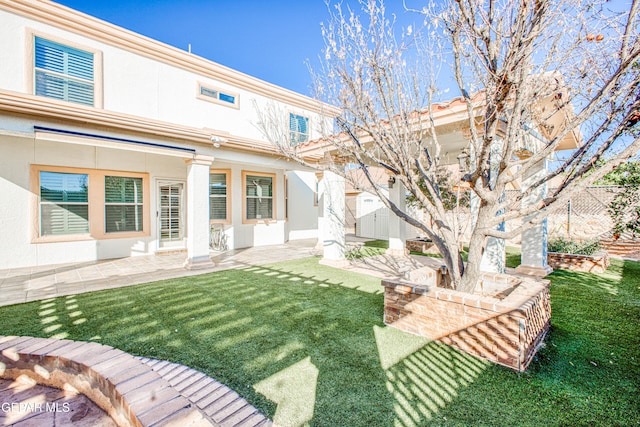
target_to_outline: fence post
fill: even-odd
[[[571,200],[569,199],[567,203],[567,236],[568,240],[571,240]]]

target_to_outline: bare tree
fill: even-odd
[[[636,131],[640,108],[640,55],[639,0],[623,5],[603,0],[470,0],[430,1],[420,10],[405,9],[421,17],[421,28],[403,27],[387,17],[383,1],[360,0],[360,12],[328,3],[329,18],[322,28],[325,44],[321,66],[314,74],[317,99],[338,106],[337,131],[326,130],[325,139],[301,147],[291,143],[286,123],[278,122],[280,115],[261,110],[261,129],[283,154],[311,167],[329,169],[344,175],[344,163],[363,169],[371,188],[397,216],[425,232],[439,248],[457,289],[471,291],[476,284],[487,237],[510,238],[539,223],[557,206],[639,152],[640,140]],[[464,179],[479,202],[469,244],[468,263],[462,261],[457,233],[448,218],[441,180],[444,165],[455,162],[455,151],[441,138],[447,127],[438,121],[444,109],[462,106],[469,163]],[[368,171],[373,166],[386,168],[433,219],[430,225],[421,222],[394,204]],[[508,186],[529,179],[516,201],[527,200],[552,178],[560,183],[543,200],[522,204],[520,209],[508,209],[503,195]],[[437,87],[444,75],[451,75],[460,96],[446,104],[441,103],[446,88]],[[564,157],[553,157],[555,151],[569,140],[580,141],[579,147]],[[507,232],[500,229],[500,222],[524,218],[521,225]],[[540,163],[553,158],[548,173],[532,175]],[[327,151],[333,155],[318,163],[318,155]],[[605,158],[604,167],[593,168]]]

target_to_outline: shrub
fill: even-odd
[[[591,255],[599,251],[601,248],[599,241],[596,239],[583,242],[578,241],[566,240],[562,238],[558,238],[548,242],[548,251],[562,253],[586,255]]]

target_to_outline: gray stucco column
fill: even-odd
[[[209,213],[209,181],[210,167],[213,161],[213,157],[200,155],[196,155],[194,158],[187,161],[187,168],[188,172],[187,181],[187,208],[186,212],[187,224],[187,258],[183,266],[188,269],[197,269],[213,267],[214,265],[209,256],[209,236],[210,232]]]
[[[391,211],[389,214],[389,246],[387,253],[394,256],[404,256],[408,255],[408,251],[406,248],[406,223]],[[404,185],[397,180],[389,190],[389,199],[401,210],[406,212],[406,191]]]
[[[344,178],[330,171],[325,171],[319,185],[320,197],[319,203],[323,218],[319,218],[318,230],[319,232],[319,241],[322,245],[323,251],[323,258],[322,263],[332,265],[346,263],[345,256],[345,183]]]
[[[522,233],[521,254],[521,264],[516,270],[518,273],[541,277],[550,274],[553,270],[547,263],[547,238],[548,234],[546,217],[541,223],[530,228]],[[537,181],[545,176],[548,171],[547,161],[543,160],[535,165],[524,178],[522,187],[523,191],[527,190]],[[534,189],[528,196],[522,198],[522,203],[523,207],[530,206],[539,202],[545,198],[547,194],[547,186],[546,183]],[[528,221],[532,216],[528,216],[523,219],[524,222]]]

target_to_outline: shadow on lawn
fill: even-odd
[[[3,308],[3,333],[64,338],[83,341],[95,340],[131,353],[182,363],[209,374],[234,389],[281,425],[300,425],[312,421],[314,425],[395,425],[410,426],[422,424],[449,403],[487,367],[485,363],[443,345],[397,331],[382,324],[382,296],[378,279],[345,273],[340,282],[329,281],[311,273],[295,273],[285,267],[251,267],[240,270],[233,270],[106,291],[65,297]]]

